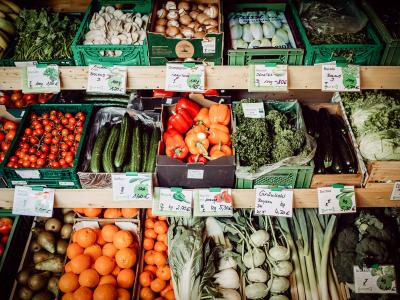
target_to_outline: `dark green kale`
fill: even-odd
[[[389,258],[390,260],[389,254],[390,252],[388,248],[386,243],[375,239],[367,237],[368,238],[364,238],[357,244],[356,249],[357,256],[356,261],[357,265],[361,267],[365,265],[370,266],[376,263],[380,264],[389,263]]]

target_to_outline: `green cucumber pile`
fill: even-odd
[[[121,122],[113,125],[107,123],[101,127],[97,135],[91,155],[90,167],[90,171],[94,173],[107,172],[105,173],[124,172],[154,172],[155,168],[157,148],[160,137],[160,129],[148,126],[137,120],[132,119],[126,112]]]

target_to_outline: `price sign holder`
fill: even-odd
[[[194,200],[194,216],[233,216],[232,198],[232,194],[231,189],[210,188],[208,189],[198,189],[194,190],[193,196]]]
[[[265,215],[283,217],[292,217],[293,211],[293,191],[276,187],[271,188],[256,188],[256,192],[255,215]]]
[[[190,217],[192,214],[192,201],[193,195],[192,190],[185,190],[179,187],[163,188],[156,187],[154,192],[153,207],[153,215],[174,216],[181,216]]]
[[[356,204],[354,186],[345,186],[342,184],[335,184],[330,187],[322,187],[317,189],[319,208],[319,214],[332,214],[355,213],[356,211]]]
[[[354,266],[354,277],[355,293],[360,294],[397,294],[397,288],[396,284],[395,265],[381,265],[375,264],[369,268],[365,267],[361,268],[358,266]]]
[[[272,63],[266,63],[264,64],[250,64],[248,68],[249,72],[248,77],[248,88],[249,92],[288,92],[288,67],[287,65]]]
[[[146,173],[128,172],[124,174],[112,174],[113,200],[114,201],[139,200],[152,200],[152,173]]]
[[[126,94],[127,76],[127,66],[114,66],[110,67],[95,65],[89,65],[88,70],[88,81],[86,90],[88,93],[103,94],[117,94],[122,95]]]
[[[400,200],[400,181],[398,181],[394,183],[393,188],[391,195],[391,200]]]
[[[321,65],[322,82],[322,91],[331,92],[355,92],[360,91],[360,67],[357,65],[348,65],[343,63],[339,63],[332,62]]]
[[[166,63],[165,89],[166,91],[183,92],[198,92],[202,93],[205,89],[205,68],[204,64],[186,63]]]
[[[35,64],[37,65],[26,66],[22,68],[22,93],[59,93],[60,89],[59,67],[57,65],[53,65]]]
[[[265,117],[264,103],[261,101],[262,102],[250,103],[241,103],[244,114],[245,117],[248,118],[260,119],[264,119]]]
[[[39,186],[16,186],[14,193],[14,199],[12,213],[18,215],[36,216],[43,217],[51,217],[53,213],[54,197],[54,189],[50,189]]]

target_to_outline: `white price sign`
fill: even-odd
[[[169,91],[182,92],[204,92],[205,88],[205,66],[202,64],[186,63],[178,64],[172,63],[166,65],[166,75],[165,90]]]
[[[54,189],[50,189],[39,186],[16,186],[14,193],[14,199],[12,213],[18,215],[38,216],[43,217],[51,217],[53,212],[54,198]]]
[[[211,188],[209,189],[198,189],[194,191],[194,216],[232,216],[233,212],[232,203],[232,196],[231,189]]]
[[[126,94],[127,76],[127,66],[117,66],[107,67],[95,65],[89,65],[88,70],[88,80],[86,92],[91,93],[114,94]]]
[[[331,91],[344,92],[344,91],[353,92],[360,91],[360,69],[358,65],[349,65],[341,67],[335,65],[335,63],[331,64],[327,63],[322,65],[322,91],[333,92]]]
[[[204,37],[202,41],[203,53],[206,54],[215,53],[216,49],[216,37]]]
[[[28,66],[24,68],[23,81],[22,89],[23,93],[29,93],[52,92],[59,92],[60,90],[59,67],[56,65],[49,65],[45,66],[37,65],[32,66]]]
[[[366,268],[368,267],[361,268],[358,266],[354,266],[354,275],[355,293],[362,294],[393,294],[397,293],[396,279],[395,272],[395,267],[392,265],[374,265],[370,268]]]
[[[265,215],[283,217],[292,217],[293,209],[293,191],[279,188],[256,188],[256,192],[255,215]]]
[[[152,200],[152,173],[143,173],[129,172],[124,174],[112,174],[112,178],[113,198],[114,201],[139,200]]]
[[[391,194],[391,198],[389,199],[394,200],[400,200],[400,182],[398,181],[394,183],[393,189]]]
[[[249,65],[249,91],[256,91],[279,92],[286,92],[288,89],[288,77],[287,73],[288,69],[287,65],[267,64],[261,65],[263,64]]]
[[[318,188],[318,196],[319,210],[319,214],[333,214],[352,213],[356,213],[356,202],[355,197],[354,186],[347,186],[336,184],[331,187],[326,187]]]
[[[264,102],[258,102],[256,103],[241,103],[245,118],[265,118]]]
[[[184,190],[180,188],[157,188],[155,189],[153,205],[153,215],[178,216],[191,216],[192,212],[192,199],[193,195],[191,190]]]

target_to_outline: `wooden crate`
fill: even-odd
[[[372,161],[368,163],[368,174],[369,174],[366,187],[371,187],[375,183],[391,183],[400,180],[400,161]]]

